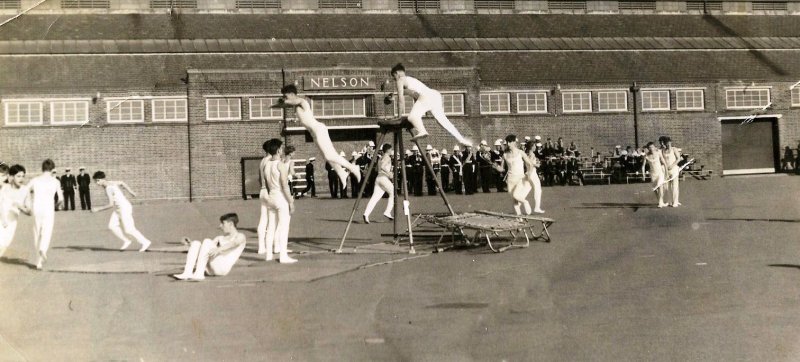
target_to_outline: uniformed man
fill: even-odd
[[[450,156],[449,156],[446,148],[441,151],[440,172],[441,176],[442,188],[443,192],[450,192],[450,172],[451,174],[450,165]]]
[[[491,160],[493,165],[497,166],[497,168],[493,168],[494,180],[496,186],[497,192],[505,192],[505,181],[504,181],[506,173],[505,166],[505,162],[503,156],[504,152],[503,147],[503,139],[497,139],[494,143],[495,149],[491,151]],[[499,171],[501,168],[503,171]]]
[[[432,145],[426,145],[426,154],[425,156],[432,167],[434,172],[432,174],[425,166],[425,176],[428,195],[433,196],[437,195],[436,187],[435,176],[440,170],[440,157],[437,150],[433,149]]]
[[[413,177],[412,178],[412,184],[413,194],[416,196],[423,196],[423,189],[424,165],[424,161],[420,152],[419,148],[415,144],[412,148],[412,154],[407,162],[411,167]]]
[[[482,192],[487,193],[491,192],[490,188],[494,180],[492,169],[491,153],[487,141],[482,140],[480,144],[479,150],[476,156],[476,161],[479,173]]]
[[[65,168],[65,174],[62,176],[60,181],[64,198],[64,211],[75,211],[75,190],[77,187],[77,181],[74,175],[71,174],[70,168]]]
[[[456,194],[463,194],[462,185],[463,163],[460,158],[461,156],[459,146],[454,146],[453,150],[453,154],[450,158],[449,164],[452,174],[453,188]]]
[[[314,170],[314,165],[315,157],[309,158],[305,167],[306,189],[301,193],[304,195],[310,191],[312,197],[316,197],[315,183]]]
[[[90,186],[92,182],[91,177],[85,170],[85,167],[79,167],[79,174],[77,177],[77,181],[80,201],[82,210],[91,210]]]
[[[474,194],[477,190],[477,173],[475,156],[471,146],[465,146],[465,150],[461,154],[461,161],[463,165],[463,175],[462,173],[465,194],[468,195]]]
[[[329,183],[329,187],[331,198],[339,198],[338,194],[341,183],[336,173],[333,169],[329,162],[325,162],[325,169],[327,173]]]
[[[355,174],[350,173],[349,177],[351,190],[351,194],[352,198],[358,198],[358,193],[360,189],[360,183]],[[351,163],[358,164],[358,160],[362,157],[357,151],[353,151],[351,155],[351,159],[349,160]],[[362,175],[366,172],[362,170],[364,169],[359,169]],[[366,181],[362,176],[362,182]]]

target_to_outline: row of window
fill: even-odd
[[[111,0],[61,0],[61,7],[67,9],[107,9],[111,7]],[[281,0],[235,0],[235,7],[242,9],[279,9],[283,6]],[[198,8],[198,0],[149,0],[149,8]],[[319,0],[318,5],[320,9],[359,9],[363,7],[362,0]],[[522,0],[473,0],[475,9],[501,9],[512,10],[516,8],[515,3]],[[587,10],[587,0],[551,0],[547,2],[547,7],[552,10]],[[437,10],[441,8],[441,0],[399,0],[399,9],[432,9]],[[723,11],[722,1],[717,0],[705,1],[691,1],[686,1],[686,8],[690,11]],[[620,0],[617,4],[619,10],[656,10],[656,1]],[[753,11],[786,11],[788,7],[788,1],[771,1],[751,1]],[[21,0],[0,0],[0,9],[21,9]]]
[[[579,91],[561,91],[563,113],[591,113],[595,109],[599,112],[628,112],[628,90]],[[693,111],[705,109],[705,89],[641,89],[641,110],[646,111]],[[356,118],[367,117],[367,98],[363,96],[327,96],[309,98],[314,115],[319,118]],[[38,125],[43,124],[44,100],[4,100],[5,124],[9,126]],[[89,121],[89,99],[49,100],[50,124],[55,125],[68,125],[83,124]],[[118,98],[106,100],[107,123],[134,123],[145,122],[145,99]],[[771,105],[770,88],[736,88],[724,90],[727,109],[748,109],[765,108]],[[151,117],[153,122],[186,122],[188,112],[186,98],[151,98]],[[212,121],[242,120],[242,97],[211,97],[206,99],[206,119]],[[548,91],[516,92],[516,114],[548,114]],[[482,92],[479,97],[481,115],[511,114],[511,92]],[[277,120],[283,118],[283,109],[270,107],[277,102],[278,97],[249,97],[249,120]],[[458,116],[465,114],[465,93],[442,93],[443,108],[446,115]],[[800,87],[791,88],[791,103],[793,107],[800,107]],[[415,101],[406,94],[403,114],[409,114]]]

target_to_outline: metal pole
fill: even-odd
[[[630,88],[633,98],[633,113],[634,129],[635,145],[636,149],[639,149],[639,137],[638,118],[638,114],[637,101],[639,88],[635,81]]]
[[[423,156],[428,172],[432,174],[436,184],[436,187],[440,194],[451,215],[455,216],[455,213],[441,186],[438,175],[434,171],[431,163],[426,156]],[[414,144],[420,149],[422,149],[417,140],[413,139]],[[411,131],[409,128],[409,134]]]
[[[188,166],[188,172],[189,194],[189,201],[192,202],[193,200],[193,182],[192,178],[193,174],[192,161],[192,153],[191,130],[191,117],[189,117],[190,111],[189,113],[188,106],[190,101],[189,94],[189,75],[187,71],[185,85],[186,89],[187,105],[187,144]]]
[[[411,254],[415,254],[415,251],[413,241],[413,235],[411,219],[410,202],[408,201],[407,176],[405,167],[406,167],[405,159],[401,157],[401,170],[400,170],[402,177],[402,187],[404,200],[403,201],[403,212],[405,216],[407,222],[408,228],[408,233],[410,246],[409,253]],[[401,155],[404,154],[402,134],[402,131],[397,131],[399,147],[399,151],[401,151]]]

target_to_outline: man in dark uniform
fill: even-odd
[[[423,191],[424,163],[418,147],[415,144],[412,148],[412,154],[409,158],[407,162],[411,166],[412,178],[412,184],[413,194],[416,196],[423,196]]]
[[[472,147],[467,145],[464,150],[461,154],[461,161],[463,165],[463,178],[464,182],[465,194],[468,195],[474,194],[477,190],[477,179],[475,154],[472,151]]]
[[[315,183],[314,166],[315,157],[310,157],[305,167],[305,171],[306,189],[301,193],[304,195],[310,191],[312,197],[316,197]]]
[[[461,161],[461,156],[459,146],[455,146],[453,149],[453,154],[450,158],[449,165],[450,165],[450,169],[453,175],[453,188],[456,194],[462,194],[462,182],[463,164]]]
[[[351,173],[349,176],[351,190],[351,198],[358,198],[358,193],[360,189],[361,183],[357,180],[356,175]],[[359,160],[361,156],[357,151],[352,151],[350,162],[357,165]],[[362,177],[361,182],[366,182],[366,180],[363,176],[365,172],[363,168],[360,168],[360,172]]]
[[[505,176],[506,172],[505,167],[505,162],[503,156],[504,152],[503,147],[503,139],[499,139],[494,142],[495,149],[491,151],[491,155],[490,155],[492,164],[498,167],[498,169],[494,169],[493,167],[494,179],[495,185],[498,192],[506,192],[505,187]],[[497,170],[499,169],[503,169],[502,172]]]
[[[79,175],[77,177],[77,181],[80,201],[82,210],[91,210],[90,186],[92,181],[90,175],[85,172],[85,167],[80,167],[79,171]]]
[[[65,169],[65,175],[62,176],[60,180],[64,197],[64,211],[75,211],[75,202],[74,198],[75,190],[77,187],[77,181],[74,175],[71,174],[71,170],[68,168]]]
[[[432,145],[426,145],[426,152],[425,156],[433,169],[433,174],[425,166],[425,177],[428,195],[433,196],[437,195],[436,187],[435,176],[440,170],[440,161],[441,159],[437,151],[433,149]]]
[[[450,157],[446,149],[443,149],[441,153],[440,170],[441,177],[442,187],[443,192],[447,192],[450,191]]]
[[[492,169],[491,153],[489,151],[488,143],[483,139],[480,144],[480,149],[476,156],[476,161],[479,172],[482,191],[485,193],[491,192],[490,188],[491,184],[494,180]]]
[[[327,172],[331,197],[335,199],[338,198],[339,187],[341,183],[338,176],[331,166],[330,163],[326,162],[325,169]]]

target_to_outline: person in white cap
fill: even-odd
[[[412,148],[412,154],[406,161],[407,165],[411,167],[410,171],[411,190],[415,196],[423,196],[423,179],[425,171],[423,156],[420,153],[420,149],[415,144]]]
[[[428,195],[430,196],[434,196],[437,194],[436,187],[436,180],[435,182],[436,175],[440,170],[440,157],[437,152],[429,143],[426,147],[426,152],[425,156],[433,169],[432,174],[427,168],[423,167]]]
[[[91,210],[91,200],[90,193],[91,177],[86,171],[85,167],[79,167],[79,174],[77,177],[77,181],[81,206],[82,210]]]
[[[441,168],[440,173],[441,177],[442,189],[444,193],[450,191],[450,176],[451,172],[450,163],[450,157],[446,148],[441,150],[441,158],[440,162]]]
[[[456,194],[463,194],[462,187],[463,181],[462,183],[463,164],[460,157],[460,150],[459,146],[454,146],[453,150],[453,154],[450,158],[450,167],[452,174],[452,179],[453,189]]]
[[[394,204],[394,186],[391,181],[393,176],[392,169],[392,161],[389,152],[393,146],[387,143],[382,146],[383,155],[378,162],[378,176],[376,177],[375,186],[371,197],[367,205],[363,215],[363,219],[365,223],[370,224],[369,217],[374,208],[382,197],[384,193],[388,193],[388,200],[386,208],[383,214],[388,219],[393,219],[392,212]]]
[[[439,124],[455,138],[460,144],[469,145],[473,145],[471,141],[462,136],[445,114],[441,94],[437,91],[430,88],[417,79],[406,75],[404,65],[398,64],[392,68],[390,73],[395,80],[398,99],[398,107],[401,111],[405,109],[405,100],[404,96],[406,88],[415,101],[408,115],[408,119],[418,133],[411,139],[420,139],[429,135],[422,121],[422,118],[426,112],[430,112]]]
[[[298,96],[297,86],[290,84],[283,87],[281,90],[283,96],[279,101],[279,106],[288,105],[294,108],[298,119],[310,133],[315,143],[322,153],[325,159],[331,166],[338,176],[342,184],[346,184],[348,176],[344,169],[349,170],[359,181],[361,176],[356,165],[349,162],[345,159],[343,153],[337,156],[327,128],[324,124],[316,120],[310,105],[306,99]]]
[[[481,140],[480,147],[476,155],[476,163],[478,172],[477,177],[479,175],[482,192],[487,193],[491,192],[490,188],[494,178],[491,157],[490,149],[487,141]]]
[[[504,141],[501,139],[497,139],[494,143],[494,150],[492,150],[490,156],[494,172],[494,181],[496,188],[498,192],[506,192],[504,179],[506,174],[505,169],[505,162],[503,156],[504,152],[503,147]],[[496,167],[498,165],[499,169]],[[523,147],[519,147],[520,149]]]

